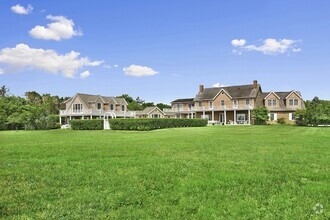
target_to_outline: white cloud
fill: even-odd
[[[212,87],[226,87],[230,85],[219,84],[221,83],[219,83],[215,83],[215,85],[214,83]]]
[[[158,72],[149,67],[145,66],[133,65],[128,66],[130,67],[124,67],[123,70],[125,74],[126,75],[138,77],[148,76],[152,76],[158,74]]]
[[[38,25],[33,28],[29,31],[29,34],[34,38],[46,40],[54,40],[59,41],[63,39],[69,39],[73,37],[74,36],[81,36],[83,32],[79,31],[73,29],[75,25],[73,21],[63,16],[56,16],[48,15],[46,18],[54,22],[47,24],[47,27]]]
[[[116,68],[120,65],[117,64],[115,64],[114,67]]]
[[[294,48],[293,47],[292,52],[296,53],[301,51],[301,48]]]
[[[107,69],[111,69],[111,66],[109,65],[103,65],[103,68]]]
[[[234,40],[233,39],[232,44],[236,49],[233,50],[233,54],[234,53],[241,55],[243,50],[246,51],[253,51],[262,52],[263,54],[270,55],[274,55],[288,53],[291,51],[294,52],[300,52],[301,50],[300,48],[296,48],[298,43],[301,41],[299,40],[285,39],[281,39],[277,40],[272,38],[268,38],[268,39],[263,40],[261,44],[257,45],[252,44],[250,45],[246,45],[245,47],[246,42],[244,39],[244,43],[240,42],[238,41],[240,40]]]
[[[240,46],[244,46],[246,44],[246,40],[244,39],[235,39],[231,41],[231,44],[235,47]]]
[[[68,53],[62,55],[53,50],[48,50],[32,48],[25,44],[19,44],[12,48],[7,48],[1,49],[0,54],[0,66],[3,70],[3,73],[7,73],[21,71],[26,70],[37,69],[45,72],[54,73],[52,74],[61,73],[65,77],[69,78],[73,78],[79,69],[85,66],[95,66],[99,65],[104,61],[91,61],[86,57],[81,57],[79,52],[72,51]]]
[[[16,5],[11,7],[12,12],[16,13],[17,14],[26,15],[30,14],[33,10],[33,9],[32,5],[29,4],[25,9],[24,6],[22,6],[19,4]]]
[[[80,78],[84,79],[88,77],[90,74],[90,72],[89,71],[85,71],[80,74]]]
[[[4,74],[4,70],[0,68],[0,75]]]

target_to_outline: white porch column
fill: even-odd
[[[224,125],[228,124],[227,123],[226,116],[226,109],[224,112]]]
[[[212,121],[214,121],[214,111],[212,111]]]
[[[69,120],[71,120],[71,116],[69,116]]]
[[[194,117],[194,113],[192,111],[191,116],[192,120]]]
[[[251,124],[250,119],[250,108],[248,111],[248,124],[250,125]]]
[[[236,124],[237,123],[236,118],[236,110],[234,108],[234,124]]]
[[[59,120],[61,126],[62,124],[61,115],[60,117],[59,115]]]
[[[84,114],[82,117],[82,120],[84,120]]]
[[[203,118],[205,118],[205,111],[203,111]]]

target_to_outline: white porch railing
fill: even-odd
[[[134,111],[115,111],[99,109],[83,109],[83,111],[79,112],[74,112],[70,109],[68,110],[60,110],[60,116],[86,116],[90,115],[95,116],[102,116],[106,113],[109,112],[116,113],[114,114],[118,117],[134,117],[136,116],[136,112]]]
[[[247,105],[245,106],[229,106],[231,107],[223,106],[213,106],[211,109],[209,106],[186,108],[166,108],[162,110],[165,112],[183,112],[200,111],[216,111],[233,110],[252,110],[253,108],[253,106],[251,105]]]

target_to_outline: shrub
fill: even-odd
[[[161,119],[110,119],[110,128],[114,130],[136,130],[145,131],[165,128],[184,127],[202,127],[207,125],[207,119],[176,119],[165,118]]]
[[[72,120],[70,121],[71,129],[76,130],[103,130],[103,120],[101,119],[95,119],[91,120]]]
[[[285,124],[286,122],[285,123],[285,118],[281,117],[277,119],[277,123],[280,124]]]
[[[263,107],[257,107],[251,111],[252,117],[254,119],[254,123],[258,125],[262,125],[266,124],[266,122],[269,118],[268,114],[269,112],[267,108],[262,106]]]

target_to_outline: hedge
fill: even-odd
[[[114,130],[139,130],[143,131],[159,129],[165,128],[186,127],[202,127],[207,125],[207,119],[176,119],[165,118],[161,119],[109,119],[110,124],[110,128]]]
[[[76,130],[103,130],[104,126],[103,123],[104,123],[102,119],[95,119],[91,120],[72,120],[70,121],[71,129]]]

